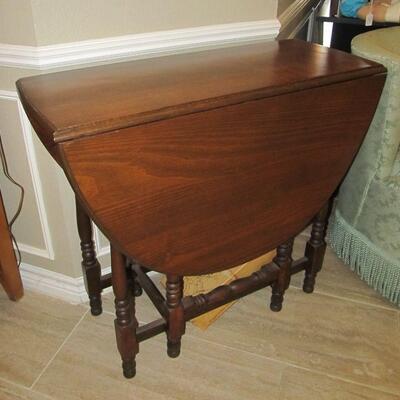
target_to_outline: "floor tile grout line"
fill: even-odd
[[[366,302],[365,302],[347,297],[340,296],[325,292],[317,290],[314,290],[313,293],[316,294],[325,296],[333,298],[351,302],[380,309],[382,309],[395,312],[400,314],[400,309],[392,308],[388,306],[379,305]],[[290,288],[295,289],[302,292],[302,288],[290,284]],[[311,295],[306,293],[305,293],[305,295]]]
[[[54,398],[46,394],[34,391],[29,387],[19,383],[12,381],[0,376],[0,381],[2,381],[6,383],[11,386],[11,387],[10,391],[14,394],[18,394],[14,392],[13,393],[12,387],[17,387],[15,388],[21,389],[37,394],[46,399],[53,400],[54,400]]]
[[[393,307],[374,304],[347,297],[335,295],[330,293],[317,290],[314,290],[313,294],[316,294],[345,301],[370,307],[383,310],[390,311],[397,313],[398,315],[399,321],[400,319],[400,308],[395,308],[395,304]],[[290,288],[294,289],[298,291],[302,291],[302,288],[294,285],[290,285]],[[115,316],[115,313],[107,310],[103,310],[104,313]],[[238,299],[238,301],[239,301],[243,299]],[[307,295],[311,295],[309,294],[304,294]]]
[[[46,371],[50,365],[59,353],[65,344],[69,339],[75,331],[79,325],[88,313],[91,310],[87,309],[84,313],[79,320],[75,325],[70,332],[66,337],[55,353],[48,362],[29,388],[30,390],[34,390],[33,389],[36,384]]]
[[[339,299],[344,301],[348,301],[354,303],[372,307],[379,309],[382,309],[396,312],[400,315],[400,308],[396,308],[396,305],[393,305],[393,309],[391,306],[387,306],[370,303],[363,301],[344,296],[340,296],[327,292],[321,291],[317,289],[313,293],[326,296],[329,297]],[[289,287],[297,290],[302,291],[302,288],[294,285],[290,285]],[[114,315],[116,315],[112,312],[104,310],[103,312]],[[240,300],[242,299],[237,299]]]
[[[398,320],[399,330],[400,328],[400,310],[390,308],[390,307],[381,306],[375,305],[371,305],[371,304],[347,298],[326,293],[318,291],[314,291],[315,294],[323,295],[334,298],[346,301],[347,300],[351,302],[368,306],[371,306],[377,308],[395,312],[398,316]],[[103,310],[104,315],[105,314],[110,315],[115,317],[115,313],[107,310]],[[152,321],[137,321],[141,324],[145,324],[150,322]],[[301,290],[303,289],[291,285],[290,287],[297,290]]]
[[[364,387],[376,392],[380,392],[382,393],[389,394],[397,396],[399,395],[399,392],[391,391],[390,389],[382,388],[378,388],[374,386],[354,381],[353,380],[340,377],[327,373],[327,374],[319,372],[319,371],[310,370],[310,372],[316,373],[316,374],[328,376],[330,378],[351,384],[352,384]]]
[[[289,362],[262,355],[258,353],[254,353],[250,351],[238,348],[220,343],[207,339],[192,335],[192,334],[188,333],[184,336],[188,336],[194,339],[215,345],[227,349],[236,351],[260,358],[275,362],[289,366],[307,370],[312,371],[313,370],[310,370],[305,367],[298,366],[297,364],[293,364]]]
[[[287,366],[303,370],[320,375],[329,377],[330,378],[353,384],[360,386],[365,387],[372,390],[389,394],[397,395],[400,393],[393,392],[389,390],[380,388],[379,389],[373,386],[362,383],[331,374],[325,373],[320,371],[305,367],[286,361],[262,355],[258,353],[254,353],[246,350],[233,347],[216,342],[206,339],[195,336],[188,333],[186,335],[192,338],[231,350],[237,351],[260,358],[261,358]]]
[[[2,381],[8,384],[13,385],[17,387],[22,388],[28,390],[30,389],[30,387],[10,380],[1,376],[0,377],[0,381]]]
[[[373,386],[341,377],[305,367],[292,363],[278,359],[262,355],[245,350],[236,348],[193,335],[193,334],[188,333],[184,336],[190,337],[193,339],[208,343],[231,350],[237,351],[253,356],[264,359],[281,364],[286,366],[303,370],[316,374],[324,376],[337,380],[364,387],[375,391],[389,394],[398,395],[398,393],[393,392],[388,389],[377,388]],[[368,306],[372,304],[352,300],[347,298],[343,298],[339,296],[332,295],[323,293],[316,290],[314,293],[344,300],[348,300],[352,302],[359,303]],[[392,309],[388,307],[380,306],[374,306],[380,308],[391,311],[397,311],[396,309]],[[105,310],[103,312],[110,315],[115,315],[112,312]],[[398,313],[398,318],[399,326],[400,328],[400,313]],[[301,290],[301,288],[290,286],[295,289]],[[142,323],[149,323],[147,322],[139,321]]]

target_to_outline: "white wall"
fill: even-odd
[[[0,0],[0,43],[5,43],[27,45],[35,45],[36,41],[34,29],[34,20],[33,20],[31,4],[30,0]]]
[[[134,35],[139,33],[181,29],[175,36],[186,35],[193,27],[206,26],[205,30],[201,37],[207,48],[207,41],[216,40],[216,44],[223,45],[242,40],[273,38],[278,32],[276,17],[277,0],[145,0],[0,0],[0,129],[11,173],[26,188],[26,197],[23,211],[15,226],[14,233],[21,248],[24,262],[35,268],[22,267],[22,275],[29,280],[28,285],[42,285],[50,287],[58,279],[64,291],[69,291],[70,299],[79,297],[82,289],[79,242],[75,222],[75,208],[73,194],[61,170],[47,153],[32,131],[15,93],[15,81],[20,77],[52,71],[29,67],[28,61],[40,62],[49,58],[48,47],[42,46],[57,45],[52,50],[60,53],[63,58],[69,51],[77,49],[81,57],[85,58],[86,51],[82,49],[82,41],[104,38],[114,38],[118,45],[120,35]],[[11,215],[17,202],[18,192],[1,175],[0,184],[8,214]],[[98,235],[98,245],[101,255],[100,260],[104,266],[109,266],[108,244],[104,236]],[[180,50],[191,51],[191,42],[186,37],[184,46]],[[106,60],[113,61],[113,55],[103,48]],[[136,36],[129,36],[129,45],[135,47]],[[98,42],[89,42],[91,51],[97,50]],[[161,39],[169,36],[156,34],[156,38]],[[256,36],[265,31],[269,36]],[[66,42],[77,42],[67,47]],[[60,64],[65,69],[68,63]]]
[[[201,26],[246,21],[263,20],[276,17],[276,0],[149,0],[53,0],[32,0],[32,10],[35,23],[36,40],[38,45],[43,45],[130,34]],[[68,29],[59,29],[64,26]]]

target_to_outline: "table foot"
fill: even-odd
[[[98,316],[101,314],[102,314],[103,309],[102,308],[102,302],[101,295],[91,295],[93,296],[89,296],[89,301],[91,314],[94,316]]]
[[[112,285],[115,297],[115,302],[116,318],[114,322],[116,335],[117,346],[121,356],[122,361],[123,373],[126,378],[131,378],[136,374],[135,363],[135,357],[139,350],[138,341],[136,335],[136,331],[138,324],[135,315],[135,298],[130,292],[129,287],[127,270],[125,264],[125,257],[112,246],[111,248]]]
[[[181,341],[177,342],[178,343],[173,343],[169,341],[167,343],[167,353],[170,358],[177,358],[180,354],[181,345]]]
[[[143,290],[136,276],[134,276],[133,294],[135,297],[139,297],[143,294]]]
[[[305,276],[303,284],[303,291],[306,293],[313,293],[317,274],[321,270],[324,258],[326,247],[325,239],[329,216],[331,208],[331,204],[329,201],[315,217],[313,223],[310,238],[306,245],[305,254],[309,261],[309,263],[305,270]]]
[[[284,296],[278,293],[273,293],[271,297],[271,301],[270,306],[271,311],[276,312],[277,312],[281,311],[283,304]]]
[[[130,359],[132,360],[124,361],[122,363],[123,373],[124,377],[129,379],[134,377],[136,374],[136,363],[135,359]]]
[[[271,311],[277,312],[281,311],[284,298],[284,294],[286,290],[289,286],[291,274],[292,257],[291,257],[293,245],[293,239],[290,239],[289,241],[277,247],[277,254],[273,261],[280,268],[277,280],[273,283],[272,288],[272,293],[270,307]]]
[[[101,294],[102,290],[101,283],[101,267],[96,257],[95,247],[93,239],[93,234],[91,220],[81,206],[78,200],[76,198],[76,211],[78,232],[80,239],[80,244],[82,256],[82,260],[81,264],[82,268],[85,286],[89,298],[91,313],[92,315],[97,316],[102,313],[102,305]]]
[[[180,353],[181,343],[181,338],[185,331],[185,327],[184,310],[182,301],[183,295],[183,277],[174,275],[167,274],[166,289],[166,302],[168,310],[167,351],[168,356],[172,358],[178,357]]]

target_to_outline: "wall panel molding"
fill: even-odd
[[[295,37],[299,30],[303,27],[307,20],[310,16],[315,8],[319,7],[321,0],[295,0],[278,18],[281,24],[281,28],[277,39],[291,39]]]
[[[110,245],[103,246],[101,245],[100,234],[100,230],[92,221],[93,227],[94,238],[96,249],[96,253],[97,257],[100,257],[105,255],[110,254]]]
[[[279,34],[280,22],[276,19],[215,25],[137,34],[53,45],[36,47],[5,44],[0,44],[0,66],[45,70],[56,67],[63,67],[96,62],[116,60],[127,58],[142,58],[159,56],[163,54],[176,53],[192,50],[259,40],[272,40]]]
[[[26,115],[15,91],[8,91],[0,90],[0,99],[13,101],[16,102],[18,109],[19,120],[21,127],[25,148],[26,155],[29,167],[29,171],[32,182],[36,204],[40,221],[43,238],[45,245],[45,249],[31,246],[27,244],[18,242],[18,245],[21,251],[37,256],[49,259],[54,261],[54,252],[47,214],[45,205],[41,179],[38,168],[37,160],[33,142],[31,126],[29,121]]]
[[[24,288],[36,293],[40,293],[49,296],[74,304],[79,304],[88,302],[88,298],[85,287],[83,277],[74,278],[63,274],[58,273],[42,268],[24,263],[21,263],[20,270]],[[152,271],[147,275],[154,279],[158,279],[159,275],[157,272]],[[111,272],[111,267],[102,268],[102,276]],[[104,294],[111,292],[113,288],[109,287],[101,292]]]

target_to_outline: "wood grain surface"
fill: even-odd
[[[320,46],[296,40],[285,40],[277,42],[268,42],[151,59],[113,64],[42,75],[18,80],[17,87],[21,100],[34,128],[49,149],[58,142],[171,117],[281,94],[347,80],[384,71],[383,67],[373,62]]]
[[[368,77],[291,93],[178,117],[77,140],[68,141],[60,145],[63,164],[72,185],[93,219],[119,250],[146,266],[157,271],[188,275],[209,273],[228,268],[258,257],[299,233],[333,193],[353,159],[371,120],[385,79],[384,74]]]

